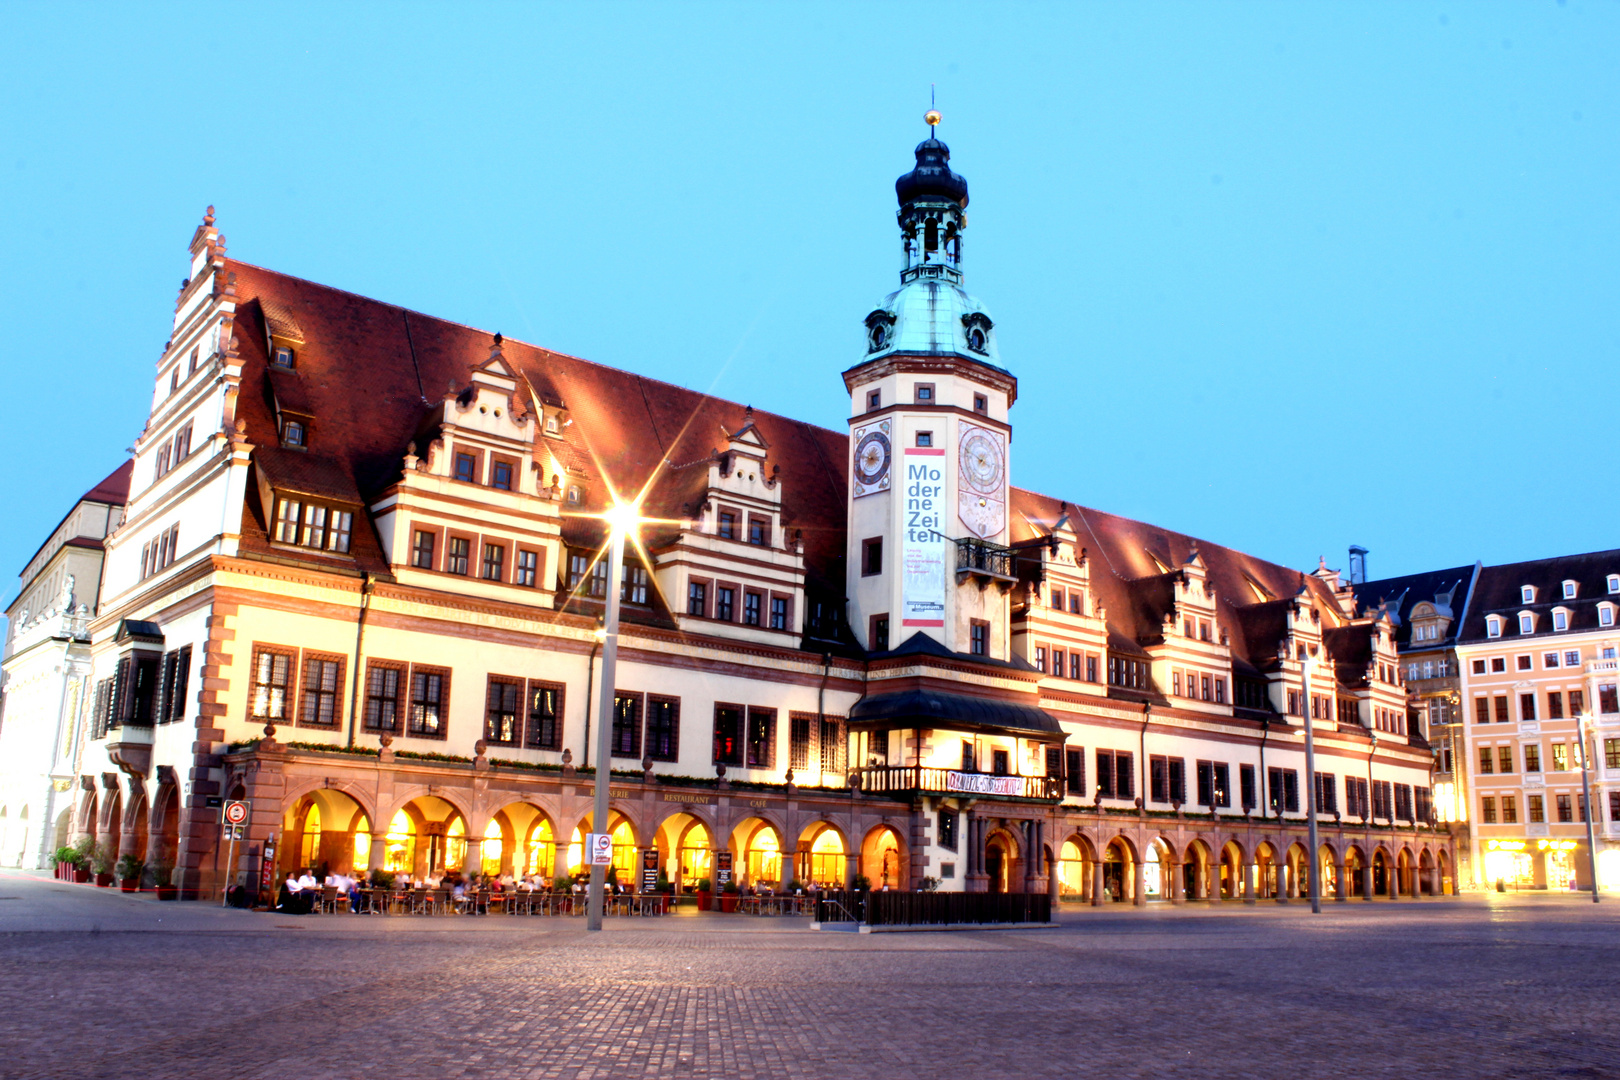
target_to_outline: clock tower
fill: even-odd
[[[1016,380],[1000,366],[993,319],[962,287],[962,246],[968,200],[967,180],[949,169],[950,150],[931,135],[915,149],[916,167],[896,181],[902,255],[900,286],[865,317],[865,358],[842,375],[851,396],[847,581],[850,626],[869,651],[893,650],[920,632],[952,652],[1010,659],[1008,591],[1015,578],[1009,548],[1009,409],[1016,397]]]

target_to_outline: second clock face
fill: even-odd
[[[983,429],[975,428],[967,431],[961,441],[959,457],[960,473],[964,484],[975,491],[990,495],[1000,495],[1005,473],[1005,462],[999,441],[991,434]]]
[[[858,441],[855,454],[855,478],[859,486],[866,489],[879,489],[887,486],[891,462],[891,446],[887,433],[882,430],[868,430]]]

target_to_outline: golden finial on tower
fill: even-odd
[[[935,85],[931,83],[930,90],[930,108],[925,114],[925,121],[931,129],[935,128],[940,123],[942,116],[935,106]]]

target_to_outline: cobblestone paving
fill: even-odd
[[[875,935],[809,932],[806,921],[719,916],[614,921],[603,934],[586,936],[581,920],[274,916],[172,904],[4,872],[0,885],[0,1077],[571,1077],[1157,1077],[1620,1077],[1620,895],[1597,905],[1573,896],[1483,896],[1444,901],[1330,904],[1314,919],[1303,905],[1073,910],[1059,930]]]

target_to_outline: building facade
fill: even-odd
[[[1486,886],[1559,889],[1592,887],[1586,790],[1590,789],[1599,886],[1620,888],[1620,698],[1616,691],[1620,629],[1620,550],[1482,568],[1457,644],[1466,760],[1470,771],[1471,857],[1477,883]]]
[[[89,628],[102,575],[103,541],[120,524],[132,467],[126,462],[78,500],[22,571],[19,597],[6,609],[7,632],[0,689],[0,866],[47,868],[54,850],[74,839],[72,819],[84,735],[82,705],[91,668]]]
[[[1410,723],[1392,620],[1358,613],[1352,589],[1324,568],[1308,576],[1223,547],[1013,486],[1009,451],[1018,381],[1002,363],[991,314],[963,288],[967,184],[932,137],[896,185],[902,280],[862,321],[845,430],[826,430],[232,260],[211,211],[197,231],[136,457],[127,518],[108,540],[103,605],[94,620],[88,745],[77,778],[77,829],[174,871],[185,896],[203,896],[298,865],[561,874],[576,867],[591,817],[593,724],[611,724],[614,859],[628,873],[648,853],[682,890],[726,867],[749,886],[869,881],[874,887],[1046,891],[1097,901],[1298,897],[1313,857],[1332,897],[1436,894],[1456,863],[1447,832],[1431,825],[1430,751],[1422,723]],[[607,581],[602,514],[615,494],[640,492],[647,524],[619,582]],[[624,605],[613,715],[596,717],[599,618],[610,587]],[[218,804],[229,797],[253,804],[246,842],[221,846]],[[1304,777],[1304,724],[1314,725],[1319,775]],[[1309,813],[1323,829],[1319,851],[1304,848]]]

